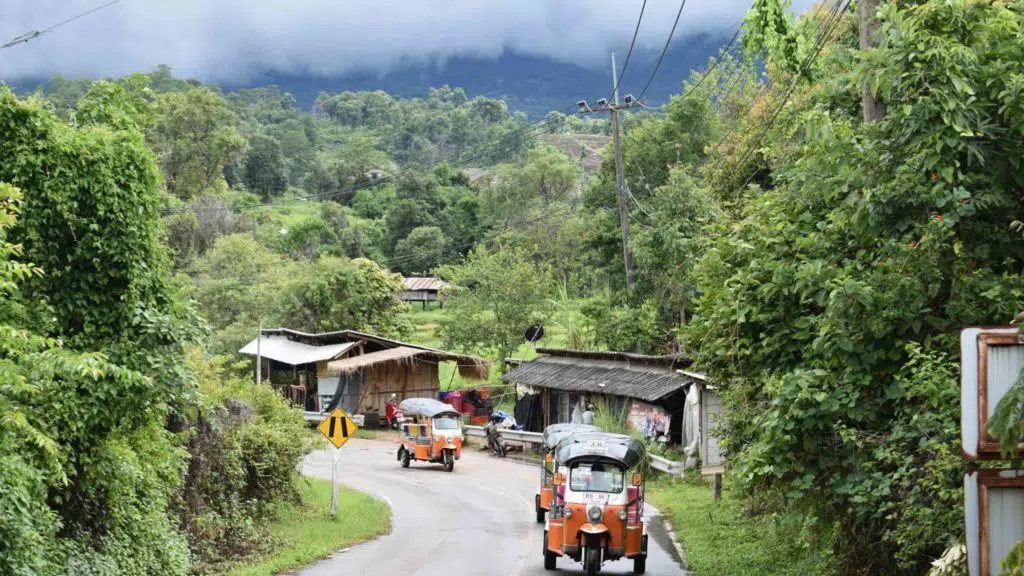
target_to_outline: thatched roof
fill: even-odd
[[[500,378],[505,382],[515,382],[532,387],[633,398],[648,402],[655,402],[682,390],[691,379],[673,369],[686,360],[678,356],[651,356],[619,352],[587,352],[541,348],[537,350],[544,355],[513,367]]]
[[[490,366],[487,361],[477,357],[452,353],[443,351],[418,348],[406,346],[400,346],[395,348],[369,353],[329,362],[326,367],[328,374],[351,374],[370,366],[388,363],[409,363],[419,359],[431,362],[453,361],[457,363],[459,374],[464,378],[476,380],[488,380],[490,373]]]

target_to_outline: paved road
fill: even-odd
[[[471,575],[548,576],[552,574],[582,574],[582,565],[560,558],[557,573],[544,571],[541,550],[544,526],[535,523],[533,502],[538,474],[535,467],[493,457],[475,449],[467,449],[451,474],[439,466],[414,462],[409,469],[402,469],[396,459],[396,443],[353,439],[341,450],[339,470],[343,472],[344,484],[387,501],[393,510],[393,529],[391,534],[347,550],[299,571],[298,576],[454,576]],[[653,576],[678,576],[684,572],[665,544],[659,522],[654,520],[646,574]],[[304,464],[304,474],[320,478],[331,479],[331,452],[321,451],[309,455]],[[632,561],[605,563],[601,573],[631,575]]]

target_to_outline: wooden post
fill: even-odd
[[[722,473],[714,473],[712,483],[714,502],[717,503],[721,500],[722,482]]]

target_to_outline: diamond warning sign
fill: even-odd
[[[339,449],[346,443],[348,439],[355,435],[358,428],[346,412],[337,407],[326,419],[317,426],[317,428],[323,436],[337,448]]]

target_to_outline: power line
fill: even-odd
[[[686,4],[686,0],[682,0],[673,25],[661,54],[652,73],[637,99],[641,100],[655,77],[666,54],[677,26],[682,12]]]
[[[55,29],[112,5],[117,3],[121,0],[113,0],[105,4],[98,6],[41,30],[33,30],[18,36],[5,44],[0,45],[0,49],[6,49],[22,43],[26,43],[45,34]]]
[[[639,30],[643,17],[647,1],[648,0],[643,0],[643,2],[630,45],[627,55],[612,91],[613,96],[616,94],[629,64],[632,53],[634,49]]]
[[[788,102],[799,81],[815,62],[832,34],[842,15],[850,5],[849,0],[836,0],[826,20],[824,28],[811,52],[790,83],[784,96],[779,104],[775,108],[761,130],[757,137],[747,149],[738,164],[741,168],[774,124],[782,110]],[[744,182],[739,188],[740,190],[747,185],[757,173],[756,169]]]

